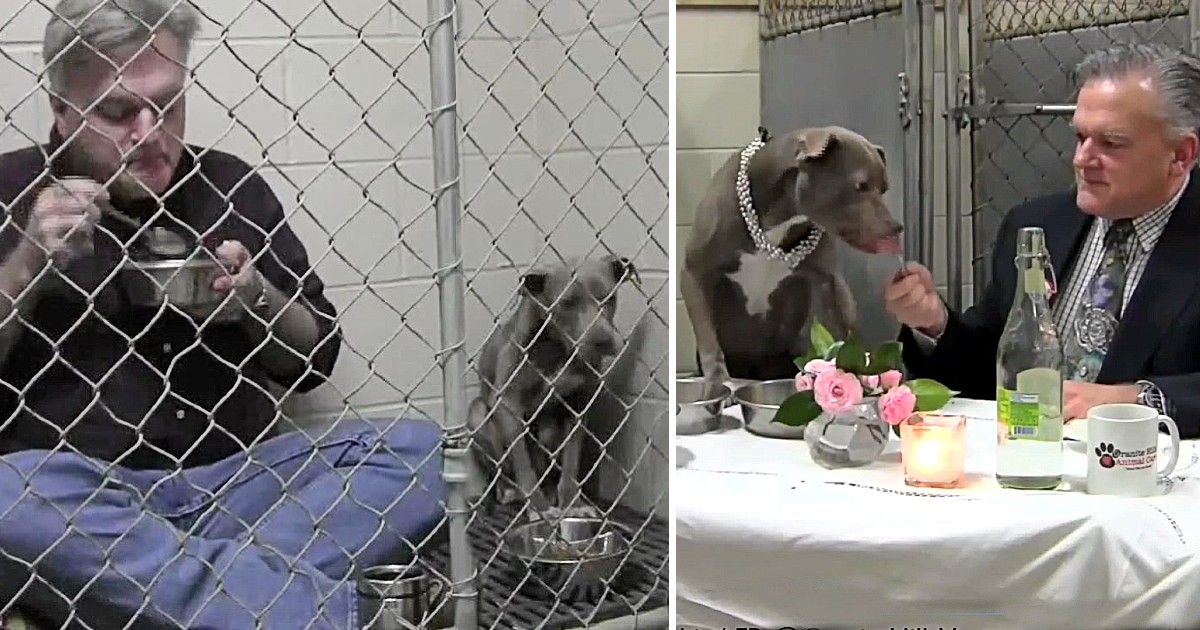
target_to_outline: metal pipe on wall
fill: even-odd
[[[903,206],[902,219],[904,227],[904,250],[907,256],[919,258],[924,250],[921,225],[922,207],[919,166],[921,157],[920,124],[915,124],[914,115],[919,106],[913,97],[914,82],[919,81],[921,64],[920,28],[921,24],[919,0],[902,0],[901,10],[904,47],[904,71],[899,78],[899,113],[901,120],[903,151]]]
[[[920,16],[920,42],[921,58],[919,100],[920,105],[919,114],[921,139],[920,182],[921,195],[920,208],[921,252],[920,261],[928,267],[934,264],[934,200],[933,177],[935,167],[933,115],[934,107],[934,78],[935,0],[919,0],[921,9]]]
[[[979,252],[986,251],[974,236],[980,232],[979,224],[975,214],[978,210],[977,200],[983,198],[980,191],[981,183],[976,175],[974,164],[977,158],[981,159],[985,153],[982,143],[982,134],[977,134],[977,123],[968,116],[967,127],[970,136],[971,158],[972,165],[970,193],[968,201],[972,214],[972,232],[973,258],[972,272],[974,295],[974,301],[980,301],[990,274],[986,259],[977,258]],[[984,0],[969,0],[969,9],[967,19],[967,30],[969,41],[969,57],[968,62],[970,82],[970,91],[967,106],[985,102],[986,98],[982,81],[984,58],[983,29],[981,25],[985,23]]]
[[[456,38],[456,0],[427,0],[430,27],[429,44],[431,83],[430,117],[432,126],[437,248],[437,269],[434,277],[438,286],[443,400],[443,426],[450,427],[465,422],[467,406],[464,379],[466,370],[465,341],[465,280],[460,242],[462,209],[460,191],[456,78],[457,49]],[[462,629],[479,627],[475,593],[475,565],[467,535],[468,513],[464,446],[456,440],[445,448],[445,474],[447,485],[447,515],[449,528],[451,589],[455,606],[455,627]]]
[[[1189,37],[1190,51],[1194,54],[1200,54],[1200,0],[1190,0],[1188,13],[1189,29]]]
[[[959,311],[962,307],[963,269],[961,176],[961,141],[959,119],[959,96],[963,86],[960,67],[959,19],[960,7],[959,0],[945,0],[944,20],[945,52],[945,116],[946,202],[947,258],[946,262],[947,300],[950,306]]]

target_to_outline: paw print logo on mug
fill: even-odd
[[[1115,449],[1113,444],[1102,442],[1094,449],[1096,454],[1099,459],[1099,465],[1104,468],[1111,468],[1115,466],[1116,461],[1114,455]]]

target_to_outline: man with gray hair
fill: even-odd
[[[1072,191],[1032,200],[1013,208],[1001,222],[993,252],[992,277],[981,300],[964,314],[948,309],[935,290],[929,270],[914,262],[886,287],[886,307],[903,324],[904,362],[915,375],[935,378],[969,397],[992,399],[996,391],[995,351],[1014,296],[1017,281],[1014,263],[1017,232],[1028,225],[1043,228],[1055,275],[1062,283],[1051,296],[1052,315],[1064,347],[1066,375],[1063,404],[1064,421],[1084,418],[1093,406],[1108,403],[1142,403],[1174,418],[1184,439],[1200,437],[1200,241],[1200,184],[1192,176],[1200,145],[1200,60],[1186,52],[1155,44],[1121,44],[1089,54],[1078,67],[1079,90],[1072,124],[1077,138],[1073,164],[1076,186]]]
[[[269,185],[249,165],[234,156],[184,143],[189,50],[200,26],[197,12],[181,0],[61,0],[45,31],[44,54],[54,125],[49,142],[0,156],[0,385],[0,597],[56,625],[72,617],[94,627],[278,628],[358,628],[354,575],[358,569],[408,556],[443,518],[439,428],[429,422],[401,421],[387,429],[344,422],[317,440],[297,432],[278,435],[279,405],[270,388],[307,392],[331,375],[341,345],[335,312]],[[184,311],[172,304],[148,306],[133,300],[120,270],[149,229],[212,254],[223,268],[207,280],[224,301],[218,308]]]

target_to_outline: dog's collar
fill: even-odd
[[[749,163],[754,154],[766,144],[761,138],[756,138],[742,150],[736,183],[736,189],[740,210],[749,233],[757,249],[765,253],[771,258],[782,260],[790,269],[794,269],[814,251],[822,238],[824,231],[819,225],[813,224],[809,234],[794,247],[786,252],[768,241],[762,229],[753,206],[748,173]],[[801,216],[802,221],[809,222],[807,217]]]

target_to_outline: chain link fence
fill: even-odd
[[[900,9],[901,0],[835,0],[821,1],[799,0],[760,0],[760,12],[762,19],[761,34],[764,39],[769,39],[840,24]]]
[[[666,625],[667,565],[668,148],[666,0],[23,0],[0,7],[0,254],[9,257],[26,240],[48,255],[32,281],[0,310],[0,421],[0,463],[0,531],[24,520],[35,532],[0,537],[5,624],[29,627],[187,627],[346,628],[353,627],[558,628]],[[70,25],[61,80],[42,59],[48,24],[56,14]],[[200,30],[185,60],[160,34],[177,34],[176,16],[191,12]],[[56,212],[80,223],[56,241],[45,218],[47,190],[62,193]],[[181,291],[193,267],[239,285],[207,294],[207,276]],[[180,163],[155,190],[154,157],[170,163],[170,147],[181,148]],[[109,191],[94,202],[80,175]]]

